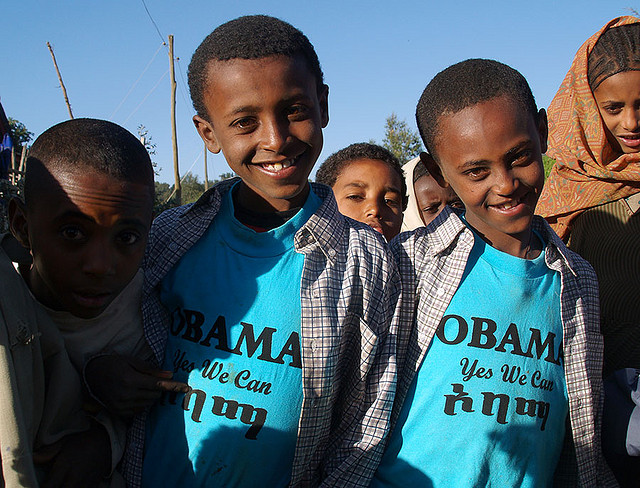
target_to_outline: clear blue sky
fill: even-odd
[[[395,1],[388,2],[336,0],[312,2],[283,0],[267,1],[144,0],[158,29],[147,15],[142,0],[80,1],[44,1],[22,0],[3,3],[0,99],[8,116],[22,121],[35,135],[69,117],[46,43],[53,46],[75,116],[102,118],[121,124],[135,134],[140,123],[145,125],[158,148],[154,158],[161,170],[158,180],[171,182],[173,178],[170,126],[170,96],[167,49],[161,45],[161,37],[174,34],[178,82],[177,105],[179,155],[182,174],[189,170],[203,178],[203,146],[190,120],[193,114],[186,85],[186,71],[192,53],[204,37],[219,24],[241,15],[262,13],[277,16],[300,28],[316,47],[330,90],[330,120],[320,161],[333,152],[353,142],[383,139],[385,118],[394,111],[414,128],[414,106],[427,83],[437,72],[458,61],[472,57],[495,58],[521,71],[528,79],[540,107],[548,106],[581,43],[611,18],[629,14],[629,7],[640,10],[639,0],[538,0],[527,2],[519,0]],[[221,155],[209,155],[209,178],[228,171]]]

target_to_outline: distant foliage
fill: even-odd
[[[137,127],[137,131],[140,142],[142,143],[150,156],[152,163],[153,168],[155,176],[159,176],[161,168],[158,168],[157,164],[153,159],[153,157],[156,153],[156,144],[152,142],[152,136],[149,135],[148,130],[142,123]]]
[[[419,155],[423,150],[421,139],[417,131],[411,129],[404,120],[400,121],[394,112],[386,119],[385,128],[385,136],[381,145],[387,149],[398,158],[402,165]]]
[[[181,179],[182,201],[183,204],[193,203],[198,200],[205,190],[204,186],[204,182],[200,180],[198,176],[189,172]],[[155,182],[155,198],[154,211],[155,215],[159,214],[163,211],[177,206],[173,192],[173,186],[166,183]],[[209,188],[219,182],[236,176],[234,173],[224,173],[214,180],[209,180]]]
[[[34,134],[28,130],[24,124],[17,120],[9,117],[8,120],[11,131],[12,139],[14,146],[23,146],[29,143],[32,138]]]
[[[23,182],[22,175],[18,174],[9,180],[0,180],[0,233],[8,232],[9,226],[7,212],[9,200],[13,197],[17,197],[22,198]],[[33,133],[29,131],[24,124],[17,120],[12,118],[8,118],[9,127],[11,132],[11,138],[14,149],[15,164],[18,165],[22,156],[22,152],[33,137]]]

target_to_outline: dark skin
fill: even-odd
[[[143,411],[157,401],[163,392],[180,392],[185,393],[190,390],[189,386],[183,383],[171,380],[173,373],[169,371],[160,370],[151,366],[147,363],[136,358],[116,355],[106,355],[91,359],[85,366],[85,379],[93,395],[97,398],[106,406],[108,410],[124,418],[130,418]]]

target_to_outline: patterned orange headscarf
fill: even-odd
[[[587,209],[626,197],[640,192],[640,153],[618,155],[607,139],[607,133],[587,79],[589,55],[597,41],[606,30],[616,27],[640,22],[636,17],[626,16],[612,20],[584,43],[577,52],[570,69],[548,109],[549,123],[549,148],[547,155],[557,160],[544,186],[536,212],[546,218],[560,237],[566,240],[569,234],[571,221]]]

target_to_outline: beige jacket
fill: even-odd
[[[2,471],[1,476],[6,486],[37,487],[38,483],[32,455],[34,450],[57,441],[68,434],[86,430],[89,426],[88,420],[81,409],[82,396],[80,379],[67,356],[62,339],[57,329],[45,312],[32,297],[24,281],[15,270],[11,261],[4,250],[4,246],[0,246],[0,438]],[[4,242],[4,236],[0,236],[0,242]]]

